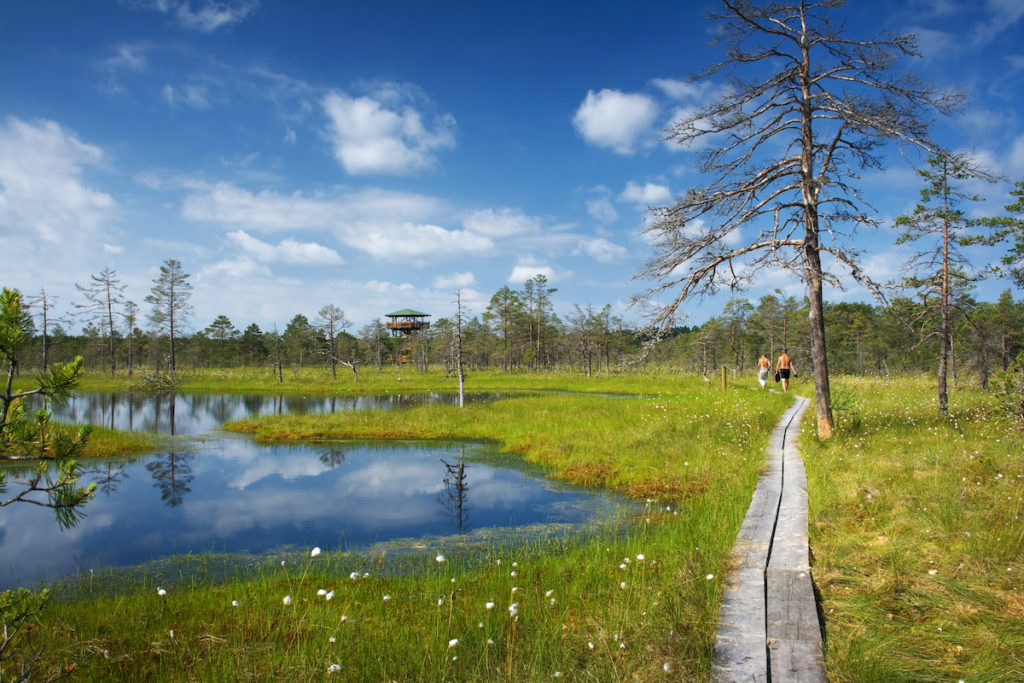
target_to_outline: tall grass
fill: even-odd
[[[459,408],[433,405],[400,411],[267,418],[233,425],[264,438],[315,438],[444,437],[492,439],[564,479],[629,492],[647,501],[640,512],[577,534],[523,537],[520,541],[485,546],[434,541],[402,551],[347,553],[328,548],[320,556],[287,557],[224,581],[196,572],[153,571],[136,584],[118,577],[85,582],[44,613],[33,631],[48,673],[57,674],[70,665],[82,679],[321,679],[334,664],[341,680],[655,680],[705,678],[710,669],[721,577],[760,470],[768,433],[790,400],[741,387],[723,392],[698,383],[679,393],[616,398],[573,395],[527,396]]]
[[[813,568],[825,615],[827,664],[832,681],[1024,680],[1024,462],[1021,437],[985,394],[975,391],[952,392],[948,419],[938,419],[933,379],[901,379],[892,381],[846,377],[835,382],[843,409],[837,412],[837,437],[820,445],[806,423],[802,441],[809,482]]]

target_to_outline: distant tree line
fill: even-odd
[[[700,325],[671,327],[653,344],[646,329],[631,326],[612,313],[611,306],[577,305],[562,319],[551,305],[552,289],[543,274],[525,282],[521,289],[501,287],[480,315],[440,316],[428,328],[406,337],[394,337],[379,318],[354,331],[341,306],[326,302],[313,320],[296,313],[283,328],[262,329],[255,321],[240,328],[226,315],[218,315],[205,327],[187,332],[190,315],[188,276],[179,262],[167,260],[146,301],[152,305],[146,328],[141,327],[138,305],[127,299],[114,271],[109,268],[91,279],[100,286],[81,287],[84,325],[78,335],[67,331],[71,318],[56,313],[54,297],[43,294],[29,301],[31,340],[22,348],[20,369],[35,369],[81,356],[87,369],[131,374],[141,369],[167,373],[209,368],[263,368],[283,382],[303,368],[320,367],[337,379],[339,364],[350,369],[383,371],[396,365],[416,370],[441,368],[455,376],[459,356],[465,369],[530,370],[570,370],[592,375],[622,371],[655,364],[710,376],[724,367],[733,375],[751,372],[761,352],[775,358],[786,348],[800,369],[810,374],[811,359],[808,303],[775,290],[756,299],[732,298],[719,315]],[[928,286],[905,287],[883,305],[859,302],[825,304],[829,367],[836,373],[880,374],[935,371],[944,344],[953,385],[972,379],[984,387],[995,373],[1007,369],[1024,348],[1024,305],[1007,290],[993,303],[973,299],[968,281],[953,277],[948,311],[935,305],[936,291]]]

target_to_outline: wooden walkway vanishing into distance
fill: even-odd
[[[807,480],[797,441],[800,421],[809,404],[807,398],[798,397],[786,412],[770,437],[766,470],[760,478],[732,553],[732,570],[726,581],[716,640],[712,679],[716,683],[739,681],[801,682],[816,683],[827,681],[820,627],[809,564]]]

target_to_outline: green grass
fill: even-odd
[[[340,680],[548,680],[558,673],[567,680],[669,680],[705,678],[710,670],[722,574],[761,467],[768,434],[790,399],[751,390],[753,381],[725,391],[677,377],[648,382],[643,377],[620,379],[620,390],[643,388],[648,395],[616,398],[577,395],[532,395],[458,408],[434,405],[399,411],[267,418],[234,425],[264,439],[412,437],[485,438],[569,481],[607,487],[651,500],[640,513],[574,535],[524,536],[520,542],[478,546],[435,542],[403,552],[341,553],[328,548],[316,559],[292,557],[238,573],[227,581],[194,570],[148,572],[140,582],[101,577],[56,601],[36,621],[33,638],[44,650],[43,672],[55,675],[71,664],[82,679],[233,680],[240,678],[304,680],[324,678],[331,663],[341,665]],[[544,379],[545,388],[562,388],[572,378]],[[317,588],[336,591],[331,602],[317,595]],[[673,387],[673,393],[653,393],[659,387]],[[217,558],[193,558],[200,566]],[[613,377],[598,390],[610,391]]]
[[[837,413],[837,437],[822,446],[813,434],[813,420],[805,420],[802,441],[809,482],[813,571],[826,620],[826,657],[831,681],[1023,680],[1024,674],[1024,464],[1021,436],[994,407],[991,397],[977,391],[951,392],[948,420],[937,418],[934,378],[895,380],[842,378],[835,382],[843,409]]]
[[[394,366],[386,366],[379,372],[373,367],[360,367],[358,382],[349,369],[339,367],[337,379],[333,379],[327,367],[284,368],[284,381],[280,383],[268,368],[182,369],[177,374],[180,391],[191,392],[339,394],[340,395],[438,391],[458,392],[457,379],[437,369],[424,373],[407,366],[398,371]],[[491,370],[467,371],[465,392],[533,390],[560,390],[590,392],[614,392],[637,393],[680,392],[680,383],[694,387],[692,375],[676,375],[659,368],[646,372],[615,373],[588,377],[580,372],[558,371],[540,373],[528,372],[504,372]],[[143,372],[137,371],[132,377],[120,372],[115,376],[94,372],[85,373],[79,385],[80,391],[126,391],[134,384],[141,383]],[[741,385],[753,385],[753,382],[743,381]],[[720,380],[713,380],[716,386],[720,386]]]

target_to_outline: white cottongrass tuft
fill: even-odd
[[[495,604],[493,601],[489,601],[485,603],[485,607],[488,611],[494,608]]]
[[[317,595],[320,596],[325,596],[327,592],[326,589],[321,588],[317,590]]]
[[[714,575],[710,573],[705,576],[706,580],[710,580],[714,579]]]
[[[293,601],[292,597],[290,595],[286,595],[283,599],[283,604],[287,606],[287,605],[291,605]]]
[[[545,597],[551,597],[554,592],[554,589],[550,589],[545,592]]]
[[[355,580],[360,578],[360,573],[358,572],[351,572],[349,576],[350,580]]]
[[[170,638],[173,639],[175,638],[175,633],[174,629],[170,629],[169,634]]]
[[[334,644],[336,641],[336,637],[332,636],[328,638],[329,643]]]
[[[332,590],[326,593],[324,597],[325,597],[325,600],[330,601],[334,596],[335,592],[336,591]]]
[[[645,558],[646,557],[642,554],[638,554],[635,558],[639,561],[643,561]]]
[[[459,639],[457,638],[453,638],[448,641],[448,648],[450,648],[454,647],[459,643]]]
[[[158,596],[162,597],[166,597],[167,593],[167,591],[161,587],[157,587],[157,592]]]
[[[444,562],[446,558],[443,554],[438,554],[435,558],[436,562],[440,563]]]
[[[389,594],[385,594],[382,599],[385,601],[389,601],[391,600],[391,596]]]
[[[321,554],[321,548],[319,547],[314,547],[311,552],[311,558],[315,558]]]
[[[238,607],[239,605],[238,601],[233,599],[231,603],[232,607]]]
[[[330,674],[335,673],[340,671],[341,669],[340,665],[336,664],[332,664],[328,667],[327,672]]]

